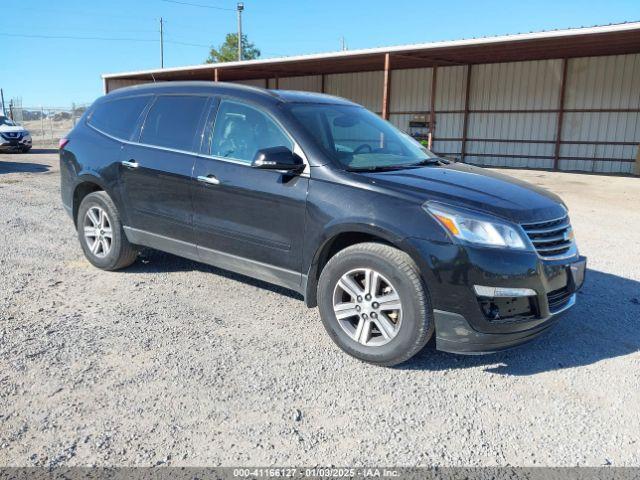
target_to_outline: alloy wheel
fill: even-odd
[[[381,346],[392,340],[399,332],[402,319],[402,306],[400,298],[396,289],[390,281],[377,271],[367,268],[358,268],[345,273],[339,280],[334,288],[333,301],[334,312],[340,326],[346,334],[355,341],[366,346]]]
[[[98,206],[92,206],[86,212],[83,224],[84,232],[84,236],[90,251],[95,256],[99,258],[103,258],[108,255],[111,249],[113,238],[113,234],[110,220],[105,210]]]

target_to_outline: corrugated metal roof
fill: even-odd
[[[211,79],[211,73],[217,69],[228,80],[263,78],[267,76],[289,76],[362,71],[381,69],[380,58],[387,53],[393,54],[393,68],[414,68],[435,65],[456,65],[470,63],[486,63],[538,59],[630,53],[640,52],[640,22],[627,23],[499,36],[355,50],[254,60],[135,71],[102,75],[103,79],[124,78],[152,78],[158,80],[190,77]]]

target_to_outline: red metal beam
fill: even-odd
[[[552,160],[556,158],[551,155],[525,155],[511,154],[489,153],[469,153],[466,155],[473,157],[509,158],[540,159]],[[606,157],[592,157],[570,156],[558,158],[559,161],[569,160],[590,161],[622,162],[625,163],[630,163],[635,162],[635,159],[616,158]]]
[[[530,114],[545,113],[556,114],[561,111],[558,109],[515,109],[511,110],[503,109],[469,109],[468,114]],[[562,110],[565,113],[640,113],[640,109],[634,108],[598,108],[570,109],[566,108]],[[389,113],[391,114],[429,114],[431,111],[421,110],[408,110],[406,111],[395,111]],[[435,114],[461,114],[466,113],[464,109],[458,110],[454,109],[452,110],[436,110]]]
[[[469,109],[470,93],[471,79],[472,65],[467,65],[466,79],[465,100],[464,110],[463,125],[462,139],[461,148],[461,162],[465,163],[466,148],[468,125]]]
[[[405,53],[394,53],[394,58],[398,57],[402,59],[406,59],[419,61],[424,62],[431,62],[432,65],[437,66],[437,65],[444,66],[454,66],[459,65],[459,62],[454,62],[449,60],[436,57],[430,55],[422,56],[417,54]]]
[[[565,57],[562,62],[562,74],[560,88],[559,98],[558,102],[559,104],[557,120],[556,141],[554,153],[554,170],[558,170],[559,165],[561,142],[564,112],[567,73],[568,61]]]
[[[531,144],[555,144],[557,140],[538,140],[516,139],[481,138],[467,138],[467,143],[472,142],[499,143]],[[564,145],[609,145],[632,146],[639,145],[640,141],[576,141],[562,140],[560,143]],[[439,137],[437,140],[442,142],[447,141],[451,142],[462,141],[462,137]]]
[[[435,134],[436,114],[435,106],[436,100],[437,71],[437,66],[432,67],[432,78],[430,98],[430,134],[428,144],[428,148],[431,149],[433,144]]]
[[[390,92],[390,81],[391,83],[390,74],[390,54],[386,53],[384,57],[384,77],[383,86],[382,109],[382,116],[385,120],[389,119]]]

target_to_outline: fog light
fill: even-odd
[[[494,298],[499,297],[522,297],[535,296],[537,295],[536,291],[528,288],[516,288],[494,287],[474,285],[474,289],[477,295],[483,297],[490,297]]]

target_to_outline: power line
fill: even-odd
[[[127,38],[121,37],[94,37],[82,36],[60,35],[52,35],[30,34],[17,34],[0,32],[0,35],[14,37],[31,38],[54,39],[64,39],[87,40],[121,41],[148,42],[157,42],[156,39]]]
[[[83,37],[79,36],[57,35],[20,34],[0,32],[0,36],[6,36],[28,38],[58,39],[81,40],[113,41],[155,42],[159,41],[156,39],[131,38],[109,37]],[[209,48],[212,46],[206,44],[186,42],[175,40],[166,39],[166,34],[163,42],[167,43],[179,45],[195,47]],[[283,57],[288,55],[270,52],[272,53],[265,53],[265,56]]]
[[[189,46],[210,48],[211,46],[212,45],[208,45],[195,43],[184,42],[175,40],[170,40],[164,39],[165,43],[168,43],[172,44]]]
[[[28,38],[56,39],[75,40],[86,40],[109,41],[123,41],[146,42],[158,42],[158,39],[131,38],[117,37],[92,37],[82,36],[60,35],[21,34],[17,34],[0,32],[0,36],[4,36]],[[165,39],[164,42],[174,44],[188,46],[209,48],[211,45],[197,43],[185,42],[177,40],[173,40]]]
[[[87,29],[73,27],[66,30],[74,33],[72,34],[87,34],[89,35],[98,33],[99,34],[108,34],[134,33],[138,34],[143,33],[157,33],[157,29],[143,28],[128,29],[118,28],[100,28],[96,27],[86,28]],[[51,21],[49,21],[43,25],[35,25],[36,22],[32,22],[31,25],[30,31],[37,31],[46,33],[51,26]],[[15,32],[6,32],[10,34]]]
[[[197,4],[175,0],[160,0],[167,3],[172,3],[190,6],[204,8],[219,10],[226,11],[235,11],[235,9],[229,8],[220,7],[208,5]]]
[[[111,13],[106,13],[94,11],[93,12],[74,9],[64,9],[55,8],[53,9],[46,7],[42,8],[38,8],[36,14],[45,13],[55,13],[64,14],[81,15],[95,17],[97,16],[103,18],[115,18],[131,20],[140,19],[151,20],[154,18],[145,16],[147,15],[125,14],[119,15]]]

